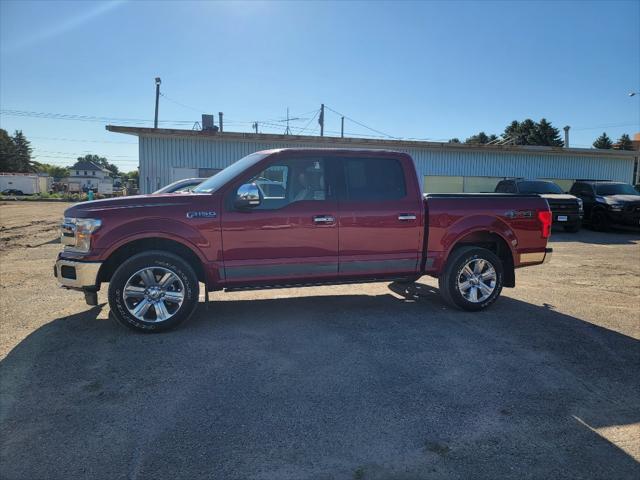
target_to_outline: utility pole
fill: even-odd
[[[219,112],[219,132],[223,133],[223,112]]]
[[[344,116],[342,116],[341,119],[341,138],[345,137],[344,136]]]
[[[321,104],[321,107],[319,119],[318,121],[320,125],[320,136],[323,136],[324,134],[324,111],[325,107],[324,104]]]
[[[158,116],[159,102],[160,90],[161,78],[156,76],[155,80],[156,88],[155,107],[154,128],[157,129],[158,127]]]

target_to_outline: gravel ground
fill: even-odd
[[[56,226],[66,205],[22,202],[0,205],[0,382],[0,477],[10,479],[200,479],[342,479],[537,478],[640,478],[640,234],[624,232],[567,234],[554,231],[552,263],[518,271],[518,288],[505,290],[501,299],[487,311],[475,314],[447,309],[438,298],[435,280],[426,278],[411,286],[376,284],[215,294],[208,310],[202,303],[194,317],[181,329],[166,334],[141,335],[119,327],[108,317],[108,306],[87,307],[80,293],[58,289],[52,276],[52,264],[58,251]]]

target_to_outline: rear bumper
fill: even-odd
[[[60,258],[56,262],[54,268],[54,275],[59,283],[64,287],[76,289],[95,288],[97,284],[98,273],[103,262],[82,262]]]
[[[524,253],[520,253],[520,266],[534,265],[549,262],[551,258],[553,252],[552,248],[547,247],[544,251],[538,252]]]

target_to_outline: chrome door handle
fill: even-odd
[[[407,221],[416,220],[416,215],[412,214],[401,214],[398,216],[398,220],[403,221]]]
[[[313,218],[314,222],[317,223],[332,223],[336,220],[333,216],[327,215],[318,215]]]

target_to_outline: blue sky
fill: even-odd
[[[265,133],[285,131],[273,121],[283,119],[288,106],[292,115],[307,119],[291,123],[294,133],[307,125],[311,134],[318,125],[312,116],[322,102],[354,119],[394,137],[446,140],[452,137],[465,138],[481,130],[498,134],[514,119],[547,117],[556,126],[572,125],[572,146],[588,146],[604,130],[612,137],[640,131],[640,95],[629,97],[629,91],[640,91],[640,1],[573,2],[228,2],[117,1],[113,2],[37,2],[0,0],[0,104],[2,109],[123,119],[142,119],[151,125],[154,103],[154,77],[162,76],[161,125],[189,129],[202,113],[225,112],[226,130],[249,131],[254,120],[270,122],[260,128]],[[104,131],[105,121],[78,121],[5,115],[0,116],[0,127],[10,131],[21,128],[32,142],[38,160],[67,166],[77,154],[94,153],[104,155],[127,171],[137,166],[137,138]],[[340,117],[330,112],[326,113],[326,130],[340,131]],[[347,120],[345,131],[360,135],[377,135]]]

